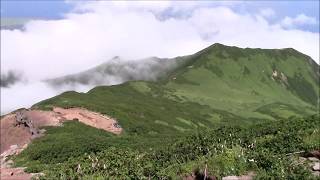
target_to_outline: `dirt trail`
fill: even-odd
[[[0,171],[1,173],[1,179],[31,179],[32,175],[24,172],[22,168],[11,168],[12,163],[7,160],[9,156],[16,155],[20,153],[24,149],[25,149],[32,139],[42,136],[44,132],[41,128],[45,126],[60,126],[64,122],[70,120],[76,120],[87,125],[110,132],[116,134],[120,134],[122,130],[117,121],[114,119],[105,115],[87,110],[82,108],[74,108],[66,109],[55,107],[52,111],[30,110],[20,110],[15,113],[11,113],[7,115],[2,117],[0,121],[1,123],[0,151],[1,153],[0,157],[1,165]],[[16,123],[20,120],[17,120],[22,116],[28,120],[28,124],[22,123]],[[30,131],[30,128],[35,128],[39,133],[35,134]],[[31,127],[29,127],[31,122]]]
[[[24,172],[24,168],[1,168],[1,177],[0,179],[3,180],[31,180],[31,179],[33,176],[33,174],[26,173]]]
[[[118,122],[114,119],[110,117],[94,112],[81,108],[75,108],[65,109],[56,107],[52,110],[55,112],[65,119],[70,120],[77,119],[78,121],[93,127],[100,129],[102,129],[115,134],[119,134],[122,132],[122,128],[118,125]]]
[[[1,158],[0,179],[7,180],[28,180],[32,178],[33,174],[31,174],[24,172],[24,168],[21,167],[15,168],[12,167],[13,162],[12,160],[8,160],[6,159],[10,156],[19,154],[23,149],[27,147],[27,144],[23,145],[25,146],[12,145],[9,149],[5,151],[1,154]]]

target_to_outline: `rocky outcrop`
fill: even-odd
[[[66,109],[54,107],[52,111],[31,110],[25,109],[20,109],[16,111],[5,116],[1,117],[1,153],[9,149],[11,145],[15,145],[22,146],[29,143],[33,138],[40,137],[44,131],[41,127],[50,126],[60,126],[64,121],[75,120],[98,129],[102,129],[115,134],[119,134],[123,131],[117,120],[111,117],[95,112],[90,111],[83,108],[72,108]]]
[[[318,176],[320,176],[320,166],[319,151],[313,151],[307,155],[310,155],[310,157],[307,157],[307,160],[313,175]]]
[[[309,169],[314,176],[320,176],[320,150],[315,150],[310,152],[306,152],[300,155],[302,156],[298,158],[298,162],[301,164],[307,164],[309,167]]]
[[[271,77],[271,79],[275,81],[280,83],[281,84],[286,87],[288,87],[288,85],[289,85],[287,76],[282,72],[278,72],[277,70],[273,70]]]
[[[27,116],[27,110],[19,110],[21,111],[17,111],[15,116],[16,122],[15,126],[21,126],[21,125],[27,128],[28,128],[28,129],[32,136],[36,136],[40,133],[39,132],[38,128],[35,127],[31,118]]]
[[[87,125],[116,134],[120,134],[123,130],[116,120],[108,116],[81,108],[75,108],[65,109],[56,107],[51,111],[31,110],[25,109],[21,109],[1,117],[1,145],[1,153],[0,157],[1,163],[1,179],[27,180],[41,175],[43,174],[29,174],[24,172],[24,168],[13,168],[12,166],[13,162],[7,158],[18,154],[27,147],[31,140],[44,134],[44,130],[39,128],[46,126],[59,126],[65,121],[72,120],[76,120]]]

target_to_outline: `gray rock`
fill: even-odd
[[[246,175],[242,175],[244,176],[227,176],[222,178],[222,180],[252,180],[253,179],[252,176]]]
[[[314,171],[320,171],[320,163],[318,162],[314,163],[314,164],[312,168]]]
[[[241,179],[237,176],[226,176],[228,177],[223,177],[222,180],[237,180]]]
[[[316,162],[320,160],[315,157],[308,157],[308,160],[314,162]]]
[[[300,157],[299,158],[300,163],[301,162],[305,162],[307,159],[308,158]]]
[[[27,110],[21,110],[16,112],[16,124],[14,125],[19,126],[23,125],[24,127],[28,127],[29,130],[32,136],[37,136],[39,134],[39,130],[38,129],[34,127],[32,120],[32,119],[27,116]]]

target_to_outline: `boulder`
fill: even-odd
[[[241,176],[227,176],[222,178],[222,180],[251,180],[254,178],[252,176],[248,175],[245,175]]]
[[[312,167],[313,171],[320,171],[320,162],[318,162],[314,163],[314,165]]]
[[[308,158],[300,157],[299,158],[300,163],[301,162],[305,162],[307,159]]]
[[[39,130],[38,129],[34,127],[33,122],[31,118],[27,116],[27,110],[20,110],[22,111],[17,111],[16,114],[16,126],[25,125],[23,126],[29,128],[29,132],[30,132],[32,136],[37,136],[39,134]]]
[[[314,162],[318,162],[320,160],[315,157],[308,157],[308,160]]]

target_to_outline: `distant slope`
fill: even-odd
[[[294,110],[294,105],[307,107],[301,110],[305,112],[312,109],[314,112],[319,105],[319,66],[309,57],[293,49],[243,49],[235,47],[230,47],[219,44],[215,44],[189,57],[189,64],[173,73],[166,85],[167,88],[175,89],[174,94],[192,101],[207,105],[239,114],[246,115],[246,111],[251,111],[250,114],[255,116],[256,112],[265,114],[266,110],[268,115],[273,114],[280,114],[284,116],[294,115],[287,111]],[[272,111],[282,111],[280,112],[272,113]]]
[[[50,85],[54,86],[73,85],[77,84],[86,85],[110,85],[122,83],[127,81],[140,80],[155,81],[160,79],[165,76],[170,72],[174,70],[178,65],[176,59],[163,59],[155,57],[152,57],[140,60],[131,60],[131,61],[123,59],[117,56],[105,63],[104,63],[86,71],[57,78],[46,80]]]
[[[32,19],[24,18],[13,18],[1,17],[0,22],[1,22],[0,25],[0,29],[7,29],[11,30],[16,29],[22,29],[25,23],[26,23]]]
[[[160,74],[157,82],[135,81],[115,86],[103,87],[97,87],[86,93],[67,92],[36,104],[34,108],[48,109],[54,106],[69,107],[78,106],[104,113],[116,118],[127,133],[132,134],[152,135],[159,134],[183,133],[197,129],[209,128],[224,124],[245,126],[249,124],[253,124],[287,118],[291,116],[304,116],[318,112],[319,107],[319,66],[307,56],[292,49],[244,49],[226,46],[219,44],[215,44],[193,55],[176,58],[170,61],[176,62],[173,69],[164,68],[165,74]],[[77,81],[83,77],[93,77],[97,71],[113,74],[122,71],[113,71],[105,64],[96,68],[74,76],[69,76],[53,81],[58,82]],[[167,62],[169,67],[169,60],[165,61],[158,62]],[[157,79],[150,78],[144,80],[153,80]],[[158,64],[155,69],[162,65]]]

